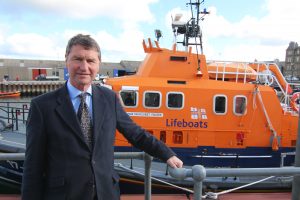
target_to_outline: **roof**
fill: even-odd
[[[141,61],[133,61],[123,60],[120,62],[120,66],[121,65],[127,70],[133,72],[133,71],[137,71],[141,63]]]

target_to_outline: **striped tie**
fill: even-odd
[[[85,139],[85,140],[90,148],[91,150],[92,148],[92,124],[91,119],[89,115],[88,105],[87,105],[85,100],[86,98],[87,93],[83,93],[77,96],[80,98],[80,104],[78,109],[77,116],[79,120],[82,132]]]

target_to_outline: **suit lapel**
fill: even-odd
[[[68,93],[66,85],[65,86],[61,88],[60,93],[57,98],[57,105],[56,110],[58,114],[62,119],[65,123],[79,139],[79,140],[83,142],[86,147],[89,148],[85,141],[85,140],[81,131],[80,125],[75,112],[71,101]]]
[[[102,132],[98,130],[100,130],[102,126],[104,118],[106,112],[105,111],[106,107],[105,104],[104,97],[100,89],[95,86],[92,86],[92,94],[93,112],[93,117],[94,125],[93,129],[94,143],[94,147],[95,149],[97,139]]]

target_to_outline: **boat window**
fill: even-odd
[[[213,101],[214,106],[214,110],[215,114],[222,115],[226,114],[227,110],[227,97],[224,95],[218,95],[214,96],[214,103]]]
[[[153,135],[153,130],[145,130],[152,135]]]
[[[166,131],[160,131],[160,141],[162,141],[162,142],[166,143]]]
[[[234,110],[234,114],[239,115],[245,115],[247,106],[247,100],[245,96],[237,95],[239,96],[235,96],[234,99],[234,106],[233,104]]]
[[[176,144],[182,144],[183,142],[183,135],[182,131],[174,131],[173,134],[173,143]]]
[[[184,104],[184,102],[183,93],[179,92],[168,92],[167,95],[167,107],[171,109],[182,109]]]
[[[146,91],[144,94],[144,107],[149,108],[159,108],[161,104],[161,94],[160,92],[152,91]]]
[[[129,90],[121,90],[119,94],[122,100],[123,106],[126,107],[136,107],[137,105],[138,94],[137,91]]]

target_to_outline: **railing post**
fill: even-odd
[[[19,124],[18,120],[18,116],[20,112],[20,110],[18,109],[15,110],[15,114],[16,118],[15,116],[16,128],[17,132],[18,130],[18,122]]]
[[[13,131],[15,126],[14,121],[14,111],[12,107],[10,112],[11,114],[12,131]]]
[[[151,192],[152,194],[151,187],[151,167],[152,157],[146,153],[144,154],[145,170],[144,184],[145,200],[151,200]]]
[[[206,171],[204,167],[200,165],[194,165],[192,168],[192,177],[194,180],[194,199],[197,200],[201,200],[202,198],[202,183],[206,176]]]
[[[22,116],[23,124],[25,124],[25,109],[27,109],[27,104],[23,104],[22,107]]]
[[[10,113],[9,108],[9,102],[7,102],[7,119],[8,121],[6,122],[10,123],[10,118],[9,117]]]
[[[292,200],[300,200],[300,175],[295,175],[293,179],[292,192]],[[296,149],[295,162],[295,167],[300,167],[300,135],[300,118],[298,118],[298,133]]]

